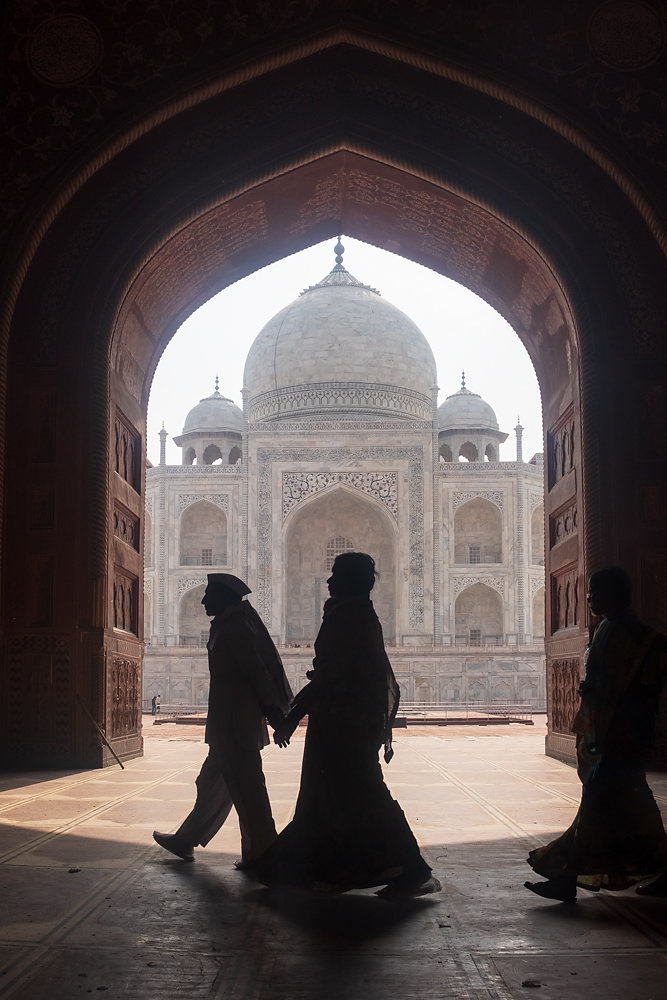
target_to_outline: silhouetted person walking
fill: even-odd
[[[274,734],[275,742],[285,747],[303,715],[309,714],[299,793],[294,818],[252,870],[267,884],[288,884],[318,891],[343,892],[352,888],[383,886],[380,896],[419,895],[441,889],[421,854],[403,812],[386,787],[377,754],[384,743],[386,761],[392,757],[391,732],[400,693],[384,647],[382,630],[369,596],[376,577],[374,560],[367,554],[347,552],[336,557],[328,584],[331,597],[325,604],[322,625],[315,643],[315,656],[308,683],[295,698],[290,713]]]
[[[543,897],[566,902],[575,902],[577,888],[621,890],[664,871],[667,866],[667,839],[659,810],[645,777],[646,762],[652,741],[663,669],[664,637],[637,619],[630,609],[631,585],[627,572],[617,566],[595,572],[590,578],[588,600],[592,613],[603,618],[596,630],[587,659],[585,679],[580,686],[581,704],[572,728],[577,735],[578,772],[582,782],[582,800],[573,824],[561,837],[547,845],[531,851],[528,860],[533,869],[549,881],[536,883],[526,882],[525,887]]]
[[[262,854],[277,836],[263,774],[260,751],[269,742],[266,718],[274,728],[280,724],[289,706],[291,693],[279,655],[259,615],[243,597],[251,592],[245,583],[232,574],[209,574],[207,587],[202,601],[207,615],[213,616],[207,648],[210,673],[209,703],[205,739],[209,746],[209,752],[196,781],[197,795],[193,810],[174,834],[153,833],[156,843],[184,860],[194,860],[193,847],[206,845],[219,830],[234,806],[238,814],[241,832],[242,856],[237,866],[242,867]]]

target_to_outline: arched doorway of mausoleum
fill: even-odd
[[[373,554],[379,576],[372,594],[374,606],[382,623],[386,641],[394,642],[398,615],[396,586],[397,564],[397,528],[381,505],[358,491],[344,486],[334,486],[308,500],[290,515],[285,524],[284,535],[285,558],[284,595],[284,631],[286,644],[313,642],[320,625],[323,604],[328,596],[327,581],[336,555],[348,550],[365,551]]]

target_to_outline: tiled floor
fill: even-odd
[[[382,902],[370,890],[332,898],[273,893],[252,883],[231,867],[239,851],[238,827],[233,817],[193,865],[179,862],[152,843],[152,829],[173,829],[193,803],[193,779],[206,752],[200,727],[153,726],[147,719],[145,757],[104,771],[0,776],[0,999],[63,1000],[103,993],[110,998],[277,1000],[492,1000],[532,996],[618,1000],[667,999],[667,901],[627,894],[584,894],[575,907],[546,903],[521,887],[530,872],[525,863],[527,848],[566,828],[576,809],[580,790],[575,770],[543,756],[544,726],[420,728],[396,734],[396,754],[386,775],[443,887],[443,893],[402,904]],[[266,749],[265,768],[278,828],[289,819],[297,787],[303,736],[286,750]],[[652,784],[667,818],[667,776],[656,776]]]

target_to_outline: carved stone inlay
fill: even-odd
[[[552,577],[551,584],[552,616],[552,632],[578,625],[580,617],[579,582],[578,566],[570,566]]]
[[[453,508],[456,509],[466,502],[475,499],[485,499],[497,506],[501,510],[503,509],[504,497],[504,492],[501,490],[472,490],[460,491],[456,490],[453,495]]]
[[[145,510],[148,515],[152,518],[153,514],[153,496],[148,496],[145,501]]]
[[[116,501],[114,509],[114,525],[113,523],[114,536],[119,538],[127,544],[131,546],[135,551],[139,551],[140,531],[140,522],[139,517]]]
[[[497,591],[503,598],[505,595],[505,579],[502,577],[496,577],[485,575],[476,577],[475,576],[455,577],[453,581],[454,594],[456,596],[469,587],[476,584],[483,584]]]
[[[547,453],[549,489],[563,478],[575,467],[575,422],[571,413],[563,418],[561,422],[550,431],[547,436]]]
[[[333,432],[351,430],[369,430],[369,421],[341,419],[342,414],[338,414],[332,419],[327,419],[324,414],[319,413],[311,416],[306,414],[298,421],[280,421],[279,426],[281,432],[303,432],[305,424],[308,430]],[[374,414],[371,424],[373,429],[405,431],[406,427],[406,421],[380,419],[378,414]],[[433,420],[410,420],[409,425],[410,432],[423,431],[433,434]],[[252,431],[258,433],[263,432],[276,433],[276,422],[253,422]],[[485,463],[487,469],[491,463]],[[465,463],[467,470],[470,463]],[[456,463],[460,471],[461,465]],[[218,470],[221,466],[213,466]],[[237,467],[229,467],[235,471]],[[187,468],[199,468],[195,466]]]
[[[545,580],[540,578],[530,578],[530,586],[529,588],[531,600],[540,589],[545,587]]]
[[[114,627],[138,635],[138,577],[117,567],[114,574],[113,593],[113,617]]]
[[[398,473],[392,472],[289,473],[285,472],[282,478],[282,515],[284,521],[289,513],[307,499],[334,485],[343,483],[372,497],[380,502],[397,518],[398,508]]]
[[[139,730],[141,695],[141,686],[140,682],[141,670],[139,660],[115,656],[112,659],[109,676],[111,717],[111,732],[106,734],[110,739],[137,734]]]
[[[206,494],[180,494],[178,497],[178,512],[180,516],[187,507],[194,503],[202,501],[207,501],[217,506],[227,513],[229,509],[229,496],[226,494],[210,495]]]
[[[246,473],[245,467],[243,463],[236,465],[223,464],[215,465],[194,465],[160,466],[159,469],[168,475],[172,475],[176,474],[188,476],[224,476],[229,477],[234,476],[239,478]],[[275,425],[271,425],[271,430],[275,431]],[[149,474],[153,470],[148,470]]]
[[[207,583],[207,577],[197,577],[195,578],[182,578],[178,580],[177,591],[179,599],[188,591],[196,587]]]
[[[9,640],[7,661],[8,681],[8,706],[7,723],[13,747],[17,750],[24,746],[29,753],[32,744],[38,743],[56,750],[69,748],[71,734],[72,693],[70,685],[71,669],[70,649],[67,640],[58,636],[39,634],[29,634]]]
[[[471,476],[481,472],[488,476],[490,472],[496,471],[503,472],[522,472],[530,475],[533,467],[521,462],[492,462],[488,461],[480,462],[465,462],[440,462],[438,468],[443,478],[447,478],[451,474]]]
[[[261,394],[249,401],[248,420],[252,422],[301,414],[316,413],[321,416],[321,410],[345,413],[355,411],[373,416],[378,410],[393,414],[397,413],[427,421],[432,412],[432,403],[430,398],[414,391],[378,384],[345,382],[340,384],[331,382],[314,385],[300,385]]]
[[[81,82],[98,67],[103,52],[103,41],[94,23],[82,16],[67,13],[49,18],[43,22],[29,39],[27,50],[27,62],[33,73],[40,79],[54,87],[69,86]]]
[[[528,504],[531,514],[539,505],[543,503],[543,496],[541,493],[537,493],[529,492],[528,497]]]
[[[115,470],[136,492],[140,491],[141,436],[126,418],[117,409],[114,425],[114,450]]]
[[[554,515],[551,515],[549,520],[550,526],[550,544],[552,548],[569,537],[577,533],[578,527],[578,513],[576,501],[574,502],[565,509]]]
[[[153,579],[148,578],[144,576],[144,594],[147,599],[152,599],[153,593]]]
[[[368,461],[395,465],[399,461],[406,462],[408,467],[408,502],[407,506],[409,541],[409,619],[411,628],[418,629],[424,623],[424,452],[419,446],[389,447],[375,446],[365,448],[333,448],[324,449],[310,448],[258,449],[257,529],[258,539],[258,564],[257,609],[266,622],[271,620],[272,593],[271,588],[273,552],[272,539],[273,520],[272,493],[272,467],[274,462],[311,462],[333,467],[348,466]]]
[[[591,47],[600,59],[615,70],[625,71],[642,69],[652,64],[664,50],[665,38],[663,19],[659,11],[651,5],[633,0],[608,0],[594,11],[589,22],[588,35]]]
[[[579,660],[574,658],[553,661],[550,666],[551,680],[551,725],[552,731],[562,733],[571,733],[573,721],[579,706],[580,700],[578,690],[581,678],[580,664]]]

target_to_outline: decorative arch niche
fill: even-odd
[[[497,564],[503,561],[502,542],[502,513],[495,504],[483,498],[475,498],[464,503],[457,508],[454,517],[454,546],[455,560],[456,564],[487,563]]]
[[[217,505],[203,499],[187,505],[181,516],[179,526],[180,566],[219,566],[227,564],[227,515]]]
[[[210,624],[210,620],[206,615],[201,603],[205,589],[205,584],[199,584],[185,591],[179,602],[179,615],[177,636],[178,645],[187,646],[203,646],[207,640]]]
[[[467,640],[470,645],[483,645],[489,642],[502,642],[504,634],[503,600],[499,592],[484,584],[478,583],[466,588],[460,593],[455,602],[455,629],[457,639]]]
[[[323,604],[329,595],[326,582],[330,574],[331,540],[343,539],[358,551],[367,551],[374,559],[380,576],[372,592],[373,604],[381,622],[386,641],[394,641],[396,632],[396,610],[397,534],[388,514],[373,500],[350,488],[339,486],[324,491],[306,502],[287,519],[284,534],[284,604],[285,638],[288,643],[313,642],[321,622]]]

